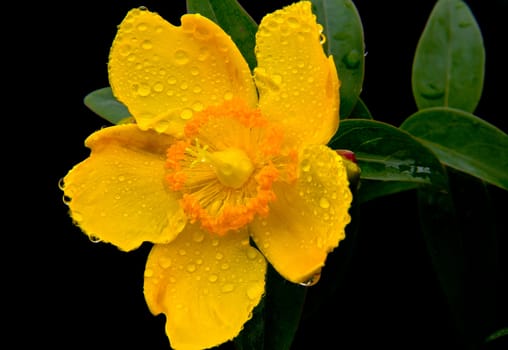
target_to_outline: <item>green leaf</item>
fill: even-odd
[[[489,194],[484,182],[465,174],[449,168],[449,188],[445,190],[431,187],[420,187],[418,191],[419,207],[419,214],[424,239],[439,281],[450,308],[452,318],[465,349],[478,349],[495,325],[498,314],[501,291],[498,277],[503,275],[498,249],[498,234]]]
[[[106,87],[94,91],[85,96],[84,103],[88,108],[101,117],[113,124],[118,124],[123,122],[129,118],[130,114],[126,107],[113,96],[112,91],[110,87]]]
[[[368,108],[364,102],[361,98],[358,98],[356,103],[353,109],[348,117],[350,119],[373,119],[373,118]]]
[[[190,13],[198,13],[212,20],[220,26],[226,33],[230,35],[249,65],[252,71],[256,65],[256,59],[254,50],[255,44],[255,36],[257,29],[257,24],[236,0],[187,0],[187,11]]]
[[[498,339],[502,337],[508,337],[508,327],[506,327],[498,330],[488,336],[485,341],[487,342],[491,342]]]
[[[470,112],[474,111],[480,99],[483,87],[485,58],[485,51],[482,36],[478,25],[470,10],[462,0],[439,0],[435,5],[417,45],[412,71],[412,85],[413,93],[418,109],[441,106],[457,108]]]
[[[324,33],[326,40],[323,46],[328,55],[332,55],[336,66],[341,83],[340,92],[340,114],[341,118],[348,117],[355,106],[359,95],[362,89],[364,74],[364,37],[362,23],[356,7],[351,0],[312,0],[313,10],[317,17],[317,21],[324,27]]]
[[[432,152],[409,134],[391,125],[377,121],[356,119],[348,119],[341,121],[338,131],[331,141],[330,146],[335,149],[348,149],[354,152],[361,171],[361,180],[367,179],[371,180],[408,182],[423,185],[431,184],[438,187],[446,186],[446,176],[442,165]]]
[[[499,129],[483,120],[469,113],[459,110],[441,107],[436,107],[419,111],[406,119],[400,127],[416,137],[437,155],[441,162],[451,167],[481,179],[504,189],[508,189],[508,135]]]

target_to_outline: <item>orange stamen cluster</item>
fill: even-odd
[[[185,126],[185,139],[174,143],[167,151],[166,165],[168,169],[167,179],[170,190],[181,192],[181,204],[188,217],[190,222],[199,222],[204,229],[222,235],[231,230],[237,230],[248,224],[258,215],[268,215],[270,205],[276,198],[273,188],[274,181],[293,181],[296,175],[296,151],[283,149],[283,134],[280,129],[270,125],[258,109],[249,108],[239,100],[227,101],[223,105],[210,107],[197,114]],[[217,157],[232,149],[237,150],[238,154],[244,154],[242,161],[252,164],[252,173],[242,173],[233,156],[231,164],[225,164],[227,171],[230,166],[242,176],[238,186],[230,186],[218,176],[217,168],[224,165],[215,161]],[[235,151],[227,154],[236,155]]]

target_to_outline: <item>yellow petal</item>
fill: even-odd
[[[251,225],[253,238],[256,244],[268,260],[280,274],[292,282],[301,283],[306,281],[319,272],[325,262],[327,254],[334,249],[345,236],[345,226],[350,222],[350,216],[348,212],[352,199],[352,195],[349,189],[346,170],[340,157],[335,152],[323,145],[316,145],[305,148],[300,156],[299,177],[296,183],[292,184],[280,183],[274,186],[277,198],[271,205],[268,217],[256,219]]]
[[[70,170],[63,180],[64,195],[69,206],[71,215],[77,225],[90,237],[114,244],[121,249],[127,251],[137,248],[143,241],[158,242],[170,242],[185,226],[185,217],[173,192],[168,191],[165,181],[165,151],[172,141],[172,137],[158,134],[152,131],[140,131],[135,124],[125,124],[102,129],[87,138],[85,145],[91,149],[91,156]]]
[[[255,88],[248,65],[231,39],[222,29],[205,17],[195,14],[181,17],[182,25],[177,27],[167,22],[157,14],[144,9],[132,9],[120,25],[110,51],[109,68],[109,79],[114,95],[125,104],[142,129],[152,128],[158,131],[180,136],[183,124],[197,112],[210,105],[216,105],[235,96],[243,99],[250,105],[254,106],[257,100]]]
[[[245,323],[251,316],[253,309],[259,302],[264,292],[266,263],[259,251],[249,245],[249,238],[246,229],[223,236],[211,236],[208,232],[200,230],[197,225],[190,225],[170,244],[154,246],[149,255],[145,271],[144,295],[152,314],[166,313],[166,329],[172,348],[179,349],[201,349],[213,347],[234,338],[240,331]]]
[[[326,144],[335,133],[339,122],[338,110],[339,106],[339,82],[336,69],[332,57],[325,56],[320,40],[322,27],[316,23],[315,18],[311,11],[311,2],[301,1],[265,16],[261,22],[256,38],[256,53],[258,66],[255,70],[255,78],[260,94],[260,108],[269,118],[283,123],[291,142],[306,144]]]

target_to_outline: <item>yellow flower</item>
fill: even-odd
[[[172,347],[179,349],[209,348],[230,340],[238,334],[263,296],[267,260],[286,280],[303,284],[321,271],[327,256],[345,236],[344,230],[350,219],[348,211],[352,199],[342,158],[326,145],[338,128],[339,82],[333,59],[325,55],[321,46],[322,30],[311,11],[311,3],[303,0],[268,15],[261,21],[256,37],[257,66],[253,78],[246,62],[228,35],[210,20],[197,14],[184,14],[178,27],[171,25],[158,15],[143,8],[131,10],[120,25],[111,49],[109,61],[109,78],[114,95],[127,106],[136,122],[107,127],[90,135],[84,144],[91,149],[90,157],[74,167],[64,178],[63,189],[73,220],[87,235],[115,245],[123,251],[133,250],[146,241],[154,243],[146,264],[144,290],[146,301],[153,314],[166,314],[166,330]]]

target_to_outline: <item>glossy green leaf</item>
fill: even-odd
[[[199,13],[209,18],[219,25],[224,31],[230,35],[249,65],[252,71],[256,65],[256,59],[254,50],[255,44],[255,36],[257,29],[257,24],[236,0],[187,0],[187,13]]]
[[[336,134],[330,142],[330,146],[335,149],[348,149],[354,152],[361,170],[361,179],[417,183],[422,185],[431,184],[438,187],[446,185],[446,178],[442,165],[432,152],[409,134],[391,125],[373,120],[349,119],[342,121]]]
[[[460,0],[439,0],[434,7],[417,45],[412,71],[412,85],[413,93],[418,109],[441,106],[457,108],[470,112],[474,111],[480,99],[483,87],[485,58],[485,52],[481,32],[473,15],[465,3]]]
[[[126,107],[113,96],[112,91],[110,87],[106,87],[94,91],[85,96],[84,103],[88,108],[101,117],[113,124],[117,124],[121,123],[130,117],[130,114]]]
[[[495,325],[501,299],[498,299],[502,291],[499,287],[499,278],[502,274],[501,263],[498,254],[498,235],[489,194],[485,183],[478,179],[449,168],[449,189],[437,189],[433,187],[420,187],[418,191],[419,213],[423,235],[438,279],[450,308],[450,314],[458,332],[458,337],[466,348],[478,349]]]
[[[421,231],[438,280],[444,295],[448,303],[451,319],[457,331],[458,339],[464,339],[466,333],[465,318],[465,297],[464,293],[465,283],[465,259],[461,233],[458,227],[457,217],[449,188],[445,190],[429,186],[418,190],[418,202]]]
[[[361,98],[358,98],[356,103],[348,118],[353,119],[373,119],[373,118],[368,108],[364,102]]]
[[[341,82],[340,93],[340,114],[341,118],[348,117],[355,106],[363,85],[364,73],[364,34],[361,19],[352,0],[312,0],[313,10],[317,17],[318,22],[323,26],[323,30],[326,40],[323,46],[328,55],[332,55],[338,71],[339,78]]]
[[[504,189],[508,189],[508,135],[499,129],[483,120],[469,113],[459,110],[439,107],[419,111],[406,119],[400,127],[416,137],[437,155],[441,162],[451,167],[491,183]]]

